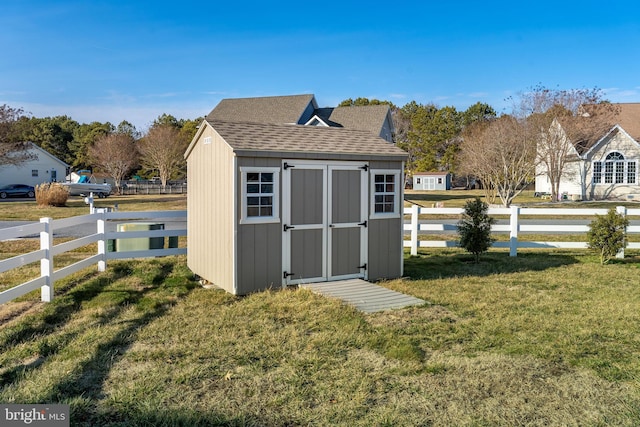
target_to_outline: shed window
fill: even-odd
[[[37,170],[32,170],[32,177],[38,177],[39,175],[39,171]]]
[[[279,222],[279,168],[269,168],[241,167],[242,183],[242,210],[241,223],[260,223]]]
[[[379,217],[399,217],[400,177],[400,172],[396,170],[371,170],[372,206],[371,205],[372,218]]]

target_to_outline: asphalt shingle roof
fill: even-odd
[[[223,139],[239,154],[268,155],[267,153],[306,155],[310,157],[344,155],[366,158],[374,157],[392,160],[403,160],[407,157],[407,153],[393,144],[369,132],[342,128],[306,126],[300,125],[272,124],[244,122],[215,121],[207,121]]]
[[[215,120],[245,122],[266,123],[298,123],[302,115],[308,106],[314,99],[314,95],[310,94],[303,95],[281,96],[229,99],[224,99],[206,116],[206,120]]]
[[[369,105],[367,106],[351,106],[334,108],[329,118],[330,121],[339,125],[345,128],[359,130],[368,131],[376,135],[379,135],[390,108],[386,105]]]

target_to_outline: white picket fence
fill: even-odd
[[[608,209],[571,209],[549,208],[522,208],[515,205],[508,208],[490,208],[487,213],[491,216],[509,216],[509,225],[492,225],[492,232],[509,232],[509,241],[502,241],[494,242],[493,247],[500,248],[508,248],[510,255],[516,257],[518,248],[562,248],[585,249],[589,247],[587,241],[576,242],[558,241],[518,241],[518,232],[531,232],[545,234],[551,234],[561,232],[584,233],[585,237],[589,229],[589,225],[579,225],[563,224],[563,219],[557,217],[593,217],[607,214]],[[460,216],[463,212],[463,208],[425,208],[414,205],[404,209],[404,215],[410,217],[410,224],[404,223],[404,231],[410,231],[410,240],[404,240],[404,247],[409,247],[412,255],[417,255],[418,248],[430,247],[435,248],[454,247],[458,246],[457,240],[420,240],[420,237],[426,237],[419,232],[431,232],[456,231],[458,227],[454,224],[436,223],[420,223],[419,215],[433,215]],[[547,216],[555,218],[552,224],[538,225],[520,223],[521,217],[526,216]],[[618,213],[629,216],[640,216],[640,209],[628,209],[622,205],[615,208]],[[640,233],[640,226],[630,225],[626,230],[628,234],[635,233]],[[640,248],[640,242],[630,242],[626,248],[635,249]],[[618,256],[624,256],[623,250]]]
[[[6,290],[0,293],[0,304],[10,301],[34,290],[41,289],[41,300],[47,302],[54,298],[54,282],[92,265],[97,265],[98,271],[106,271],[108,260],[116,259],[139,258],[186,254],[187,248],[169,248],[122,252],[118,251],[108,251],[108,241],[113,240],[135,238],[173,237],[186,236],[187,229],[106,232],[106,222],[112,220],[150,220],[156,222],[169,218],[177,218],[186,220],[186,211],[121,212],[112,212],[105,209],[96,209],[95,213],[62,219],[41,218],[40,222],[0,230],[0,241],[35,236],[39,235],[40,249],[0,261],[0,273],[36,262],[40,262],[40,276],[34,279]],[[97,242],[97,253],[75,263],[56,270],[54,266],[54,256],[91,244]],[[88,223],[95,223],[97,232],[53,246],[53,237],[56,230],[82,225]]]

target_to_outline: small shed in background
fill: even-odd
[[[451,190],[451,174],[447,172],[419,172],[413,174],[413,190]]]
[[[321,119],[327,116],[327,109],[319,109],[312,94],[291,96],[224,100],[204,119],[186,152],[189,188],[187,201],[188,221],[188,267],[200,277],[236,295],[297,284],[360,278],[370,280],[397,278],[403,275],[403,169],[408,154],[384,138],[389,112],[359,107],[350,116],[361,114],[360,126],[375,116],[371,130],[348,128],[345,123]]]

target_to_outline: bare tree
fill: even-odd
[[[536,139],[537,149],[536,161],[539,167],[539,173],[546,175],[551,185],[551,200],[556,201],[560,190],[560,184],[569,163],[578,161],[581,153],[591,147],[605,132],[611,128],[618,109],[617,105],[602,101],[602,92],[598,89],[551,90],[539,85],[531,91],[521,95],[518,103],[514,104],[514,114],[521,118],[526,118],[529,124],[538,134]]]
[[[158,175],[161,181],[163,187],[165,187],[167,182],[172,176],[177,174],[185,164],[183,154],[186,148],[186,143],[185,138],[178,128],[167,124],[158,124],[149,129],[147,135],[138,142],[139,149],[141,156],[141,163],[145,168],[158,170]]]
[[[15,124],[23,117],[25,117],[23,109],[17,108],[13,108],[5,104],[0,107],[0,166],[7,165],[18,165],[26,161],[34,159],[35,155],[28,151],[29,145],[26,141],[20,141],[16,139]]]
[[[114,180],[118,193],[120,190],[120,183],[125,177],[138,163],[138,154],[136,145],[132,136],[125,133],[111,133],[100,137],[89,148],[89,158],[94,164],[112,176]]]
[[[535,175],[535,148],[534,137],[528,122],[507,115],[486,123],[479,123],[471,128],[465,135],[462,145],[462,160],[465,166],[465,170],[471,172],[483,181],[483,185],[488,186],[498,195],[504,206],[508,207],[516,196],[522,192],[526,184],[530,182]]]

